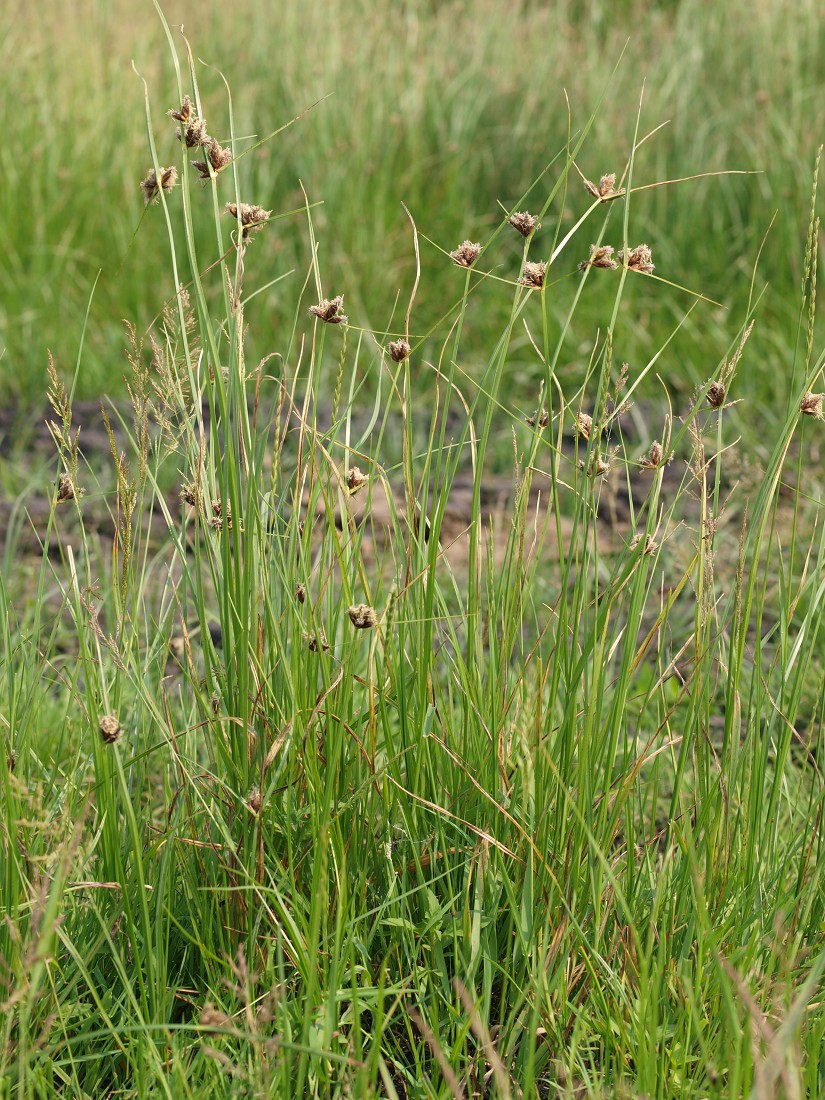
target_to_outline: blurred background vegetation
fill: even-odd
[[[298,209],[255,242],[246,284],[258,286],[292,272],[249,304],[249,362],[286,345],[309,266],[310,248],[299,180],[312,203],[325,294],[343,293],[351,324],[380,332],[400,330],[415,266],[405,202],[421,233],[447,252],[466,237],[486,242],[518,199],[603,100],[577,163],[587,178],[624,170],[643,92],[640,133],[665,125],[638,150],[635,185],[724,170],[746,171],[641,191],[632,202],[630,243],[650,243],[658,276],[706,295],[720,305],[700,302],[657,366],[672,392],[688,394],[712,374],[744,320],[756,256],[765,237],[755,283],[757,294],[767,285],[741,381],[742,392],[763,402],[765,416],[781,401],[795,333],[813,163],[825,130],[825,26],[815,0],[769,0],[507,3],[496,0],[355,0],[274,4],[245,0],[226,5],[170,0],[165,9],[171,25],[182,24],[202,67],[201,87],[209,130],[223,142],[229,135],[224,73],[232,92],[239,152],[326,97],[291,127],[240,161],[242,198],[282,213]],[[42,0],[34,20],[27,5],[11,0],[0,13],[0,95],[5,105],[0,205],[0,389],[15,404],[43,406],[47,347],[64,370],[74,366],[89,300],[91,311],[77,390],[80,397],[123,394],[124,317],[146,330],[173,291],[160,208],[144,211],[139,183],[149,164],[141,75],[148,79],[160,162],[175,162],[180,153],[165,111],[176,104],[176,84],[159,22],[151,2]],[[657,280],[635,279],[617,357],[641,369],[695,300]],[[462,276],[439,249],[422,240],[422,281],[412,331],[423,336],[460,296]],[[592,278],[569,334],[565,370],[584,369],[614,290]],[[589,222],[558,260],[550,307],[561,322],[578,281],[575,267],[598,232]],[[585,210],[590,198],[578,187],[552,203],[531,253],[539,259]],[[516,404],[532,410],[542,369],[523,331],[513,347],[512,390]],[[487,333],[500,333],[509,298],[488,281],[475,295],[473,335],[480,359]],[[508,228],[485,256],[486,269],[509,279],[517,277],[522,241]],[[539,210],[557,177],[555,166],[540,180],[523,206]],[[621,245],[620,211],[604,238]],[[468,344],[464,369],[473,372],[473,344]]]

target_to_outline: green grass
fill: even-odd
[[[686,5],[626,9],[641,37],[611,79],[621,33],[608,19],[579,27],[573,5],[554,16],[577,43],[572,121],[557,113],[538,140],[535,121],[563,85],[564,36],[541,55],[541,13],[507,27],[492,3],[448,36],[458,5],[400,9],[373,67],[366,7],[332,27],[289,12],[271,40],[240,11],[222,21],[213,54],[246,59],[228,83],[187,56],[185,41],[154,13],[156,35],[138,12],[134,33],[154,42],[132,102],[95,100],[90,87],[119,55],[114,47],[76,75],[99,140],[78,175],[76,201],[95,187],[106,218],[84,225],[84,256],[99,248],[108,262],[87,318],[82,253],[70,227],[60,256],[43,244],[39,270],[22,257],[61,220],[49,204],[8,250],[45,298],[26,323],[59,335],[48,380],[58,458],[39,554],[26,557],[13,524],[0,571],[2,855],[0,1095],[369,1097],[816,1098],[825,1093],[825,877],[823,753],[825,564],[818,457],[823,427],[815,405],[825,361],[816,332],[818,157],[794,137],[797,174],[761,261],[780,275],[766,295],[754,266],[765,225],[740,215],[788,171],[643,189],[675,175],[728,169],[748,130],[701,125],[723,80],[711,13],[701,22],[716,90],[689,55],[700,34]],[[728,50],[796,48],[795,77],[802,87],[820,30],[806,7],[795,29],[755,6]],[[236,160],[202,185],[164,112],[187,93]],[[130,398],[107,412],[111,460],[84,454],[73,399],[112,381],[115,346]],[[295,43],[343,80],[343,92],[246,157],[247,134],[268,134],[318,94]],[[649,69],[685,112],[661,136],[638,103],[639,58],[648,40]],[[179,181],[144,212],[99,196],[175,160]],[[657,270],[578,268],[594,241],[624,248],[650,242]],[[576,164],[591,177],[627,165],[626,194],[604,205],[585,194]],[[226,202],[271,205],[274,214],[242,243]],[[542,214],[542,230],[523,241],[506,223],[517,204]],[[326,324],[308,308],[342,291],[349,322]],[[68,104],[56,97],[42,124],[68,142]],[[59,192],[60,140],[41,145],[53,168],[32,179]],[[446,255],[468,235],[484,247],[466,271]],[[399,137],[385,160],[358,161],[392,125]],[[519,283],[525,263],[548,263],[540,290]],[[21,39],[19,68],[52,63]],[[135,321],[134,341],[114,333],[115,308]],[[510,485],[507,507],[489,509],[490,485]],[[93,33],[125,35],[106,7]],[[85,49],[89,28],[65,26],[66,43]],[[412,353],[396,362],[388,343],[408,333]],[[26,344],[13,322],[7,339],[15,362]],[[215,32],[188,26],[198,55]],[[144,105],[148,145],[132,159]],[[8,474],[24,505],[36,489]],[[755,431],[759,393],[773,400]],[[120,277],[114,267],[141,223]],[[800,93],[793,110],[819,110]]]

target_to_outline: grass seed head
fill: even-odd
[[[299,583],[295,589],[295,597],[299,604],[303,605],[306,600],[306,587],[303,583]]]
[[[199,173],[201,179],[210,179],[210,168],[217,174],[231,162],[232,155],[230,150],[222,147],[216,140],[210,138],[206,146],[208,161],[191,161],[192,165]]]
[[[706,399],[709,405],[713,408],[721,408],[725,401],[726,395],[726,388],[723,382],[717,381],[713,381],[709,387],[706,395]]]
[[[146,177],[141,181],[140,186],[144,194],[145,204],[156,201],[161,189],[166,193],[170,193],[177,180],[177,167],[171,166],[167,168],[161,168],[159,178],[153,168],[148,170]]]
[[[540,227],[538,217],[527,212],[516,211],[509,219],[509,224],[526,239],[535,230]]]
[[[304,632],[303,639],[305,644],[309,652],[330,652],[330,647],[322,633],[312,635]]]
[[[531,262],[527,261],[524,265],[522,276],[518,283],[532,289],[539,289],[543,286],[546,272],[546,263],[542,262]]]
[[[823,412],[823,403],[825,400],[825,394],[819,393],[807,392],[801,401],[800,408],[801,412],[805,415],[811,416],[819,420],[825,419],[825,415]]]
[[[203,119],[192,119],[186,126],[177,129],[176,134],[179,141],[183,141],[187,148],[195,148],[209,145],[212,140],[207,133],[206,128],[206,121]]]
[[[451,259],[458,265],[467,268],[472,267],[478,258],[481,252],[481,244],[465,240],[458,248],[450,252]]]
[[[673,454],[666,456],[660,442],[654,441],[651,445],[649,451],[641,460],[641,465],[645,468],[651,470],[655,470],[664,463],[669,464],[672,460]]]
[[[391,357],[395,362],[402,362],[410,355],[411,349],[410,345],[406,339],[400,339],[389,343],[388,349]]]
[[[101,717],[99,721],[99,727],[103,740],[107,744],[112,744],[118,741],[122,735],[123,731],[118,719],[116,715],[109,714]]]
[[[75,498],[75,490],[71,478],[65,473],[60,475],[58,482],[57,501],[62,502],[70,500]]]
[[[373,628],[377,626],[378,619],[375,610],[368,605],[364,604],[360,604],[349,607],[347,613],[354,628],[361,630]]]
[[[347,316],[342,312],[343,302],[343,295],[339,295],[331,299],[323,299],[316,305],[310,307],[308,312],[326,323],[335,324],[346,323],[348,320]]]
[[[641,244],[627,251],[626,257],[623,249],[618,252],[618,259],[621,264],[625,265],[631,270],[646,274],[651,274],[654,270],[655,266],[652,262],[652,254],[651,250],[647,244]]]
[[[352,466],[347,472],[345,476],[346,483],[351,494],[358,492],[369,480],[368,476],[361,471],[358,466]]]
[[[593,418],[585,412],[580,411],[576,414],[574,425],[577,433],[581,439],[588,441],[593,431]]]
[[[549,415],[546,408],[542,408],[538,415],[538,416],[532,414],[526,417],[526,422],[532,427],[538,426],[540,429],[544,429],[549,423]]]
[[[659,545],[649,534],[644,537],[644,545],[642,553],[647,556],[655,553]],[[643,535],[637,534],[632,538],[629,549],[634,550],[642,543]]]
[[[590,246],[590,254],[588,260],[582,262],[578,265],[580,270],[585,270],[590,267],[612,270],[617,268],[618,264],[613,257],[614,253],[614,248],[608,245],[602,246],[598,246],[594,244]]]
[[[171,109],[166,113],[176,120],[184,124],[188,124],[193,116],[193,105],[189,96],[185,95],[179,110]]]
[[[233,219],[238,220],[240,210],[240,218],[243,239],[247,239],[252,231],[259,229],[267,222],[271,215],[272,210],[266,210],[259,205],[253,205],[242,203],[239,208],[235,202],[230,202],[226,204],[225,210]]]

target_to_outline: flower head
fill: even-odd
[[[146,177],[141,181],[140,186],[143,191],[146,205],[158,198],[161,189],[166,193],[170,193],[176,182],[178,173],[176,167],[171,166],[167,168],[161,168],[158,176],[153,168],[148,171]]]
[[[527,261],[524,265],[522,276],[519,281],[520,284],[532,289],[540,289],[544,284],[547,264],[543,262],[531,262]]]
[[[540,225],[538,217],[527,212],[516,211],[509,219],[509,225],[515,229],[525,238],[529,237],[532,232]]]
[[[405,339],[398,339],[400,340],[390,342],[388,348],[391,358],[396,362],[402,362],[410,355],[411,349],[409,342]]]
[[[185,127],[177,129],[176,133],[179,141],[183,141],[187,148],[193,148],[208,145],[212,140],[206,132],[206,122],[202,119],[192,119]]]
[[[594,244],[590,246],[590,254],[588,259],[579,263],[579,270],[585,270],[590,267],[606,269],[616,269],[618,265],[615,259],[613,259],[614,250],[612,246],[598,246]]]
[[[825,394],[809,392],[805,394],[800,405],[800,409],[802,413],[820,420],[825,419],[825,413],[823,413],[823,403],[825,400]]]
[[[271,210],[266,210],[258,205],[240,204],[240,209],[235,202],[228,202],[224,211],[236,220],[240,220],[242,229],[242,239],[247,239],[252,231],[261,228],[267,221],[271,215]]]
[[[310,314],[327,323],[334,324],[346,323],[348,319],[346,315],[342,312],[343,300],[343,295],[339,295],[331,299],[323,299],[316,305],[309,307]]]
[[[369,478],[357,466],[353,466],[346,472],[345,479],[348,488],[351,494],[358,492],[368,482]]]
[[[481,244],[465,240],[458,248],[450,252],[450,256],[457,265],[467,268],[471,268],[478,258],[481,252]]]
[[[185,95],[181,106],[179,110],[170,109],[167,114],[181,123],[188,124],[193,115],[193,106],[189,96]]]
[[[368,629],[376,627],[378,620],[375,610],[368,605],[364,604],[360,604],[352,606],[348,609],[347,613],[353,626],[357,629]]]
[[[626,265],[628,269],[647,274],[651,274],[655,266],[652,262],[652,254],[651,250],[647,244],[641,244],[629,250],[626,255],[623,249],[618,252],[618,259],[621,264]]]
[[[107,744],[112,744],[119,740],[123,732],[122,728],[116,715],[110,714],[102,716],[99,720],[99,727],[103,740]]]
[[[222,147],[213,139],[209,139],[205,146],[207,151],[208,161],[191,161],[193,166],[199,173],[201,179],[210,179],[210,166],[214,173],[218,173],[232,161],[232,155],[230,150]]]

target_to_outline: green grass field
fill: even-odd
[[[825,531],[822,511],[825,353],[816,314],[825,102],[824,29],[815,3],[463,3],[458,0],[286,5],[41,4],[35,21],[15,2],[0,15],[0,84],[6,109],[0,206],[0,375],[8,408],[0,473],[0,805],[0,1097],[556,1097],[568,1100],[819,1100],[825,1093]]]

